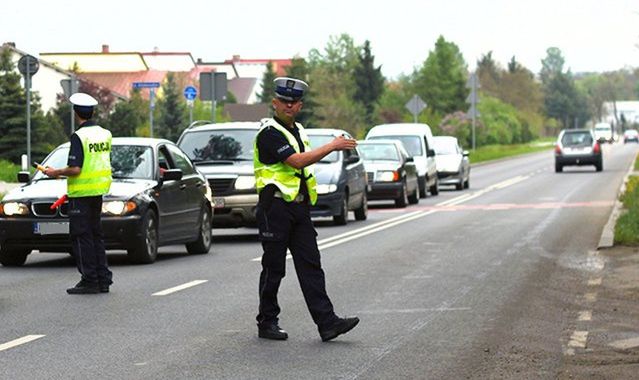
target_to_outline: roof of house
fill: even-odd
[[[101,73],[79,73],[78,76],[82,79],[91,81],[110,90],[123,95],[128,98],[133,87],[133,82],[164,82],[167,72],[154,70],[147,70],[149,71],[127,72]],[[143,98],[148,99],[149,95],[149,91],[142,91],[141,94]]]
[[[255,87],[258,82],[258,78],[235,78],[227,81],[227,87],[228,91],[232,92],[236,99],[238,103],[245,104],[252,100],[251,97],[255,91]]]

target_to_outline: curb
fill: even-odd
[[[614,230],[617,220],[621,214],[623,209],[623,205],[620,200],[620,196],[626,191],[626,184],[630,175],[634,172],[634,166],[635,160],[633,160],[625,176],[622,184],[616,196],[614,206],[607,222],[602,231],[598,245],[598,249],[612,248],[614,245]]]

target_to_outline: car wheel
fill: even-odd
[[[335,225],[346,225],[348,221],[348,193],[344,193],[343,199],[340,211],[340,214],[336,215],[333,216],[333,220]]]
[[[400,195],[396,200],[395,198],[395,203],[396,207],[400,207],[403,208],[407,206],[408,202],[407,190],[407,186],[405,182],[404,181]]]
[[[603,164],[601,160],[599,161],[598,161],[596,165],[595,164],[596,170],[597,172],[601,172],[603,169]]]
[[[30,249],[13,249],[2,247],[0,250],[0,263],[4,266],[10,267],[13,266],[22,266],[26,261],[27,257],[31,251]]]
[[[464,189],[468,189],[469,187],[469,180],[470,182],[469,176],[464,183]]]
[[[431,195],[433,195],[434,196],[439,194],[438,183],[438,179],[435,179],[435,183],[429,188]]]
[[[459,183],[455,184],[456,191],[457,190],[462,190],[464,187],[464,182],[462,178]]]
[[[365,220],[367,219],[368,209],[368,205],[366,192],[364,191],[362,196],[362,200],[361,205],[360,207],[354,210],[355,218],[356,220],[361,221]]]
[[[202,212],[200,224],[199,229],[199,234],[198,239],[194,242],[186,244],[186,247],[189,254],[207,254],[211,247],[212,238],[211,223],[211,212],[208,208],[204,207]]]
[[[555,172],[560,173],[558,172],[562,172],[563,168],[564,167],[560,164],[556,163],[555,166]]]
[[[424,177],[420,177],[418,178],[419,188],[419,197],[422,198],[426,198],[427,196],[426,179],[425,175]]]
[[[127,250],[128,256],[131,261],[135,263],[144,264],[152,263],[157,259],[158,243],[158,232],[157,217],[155,211],[149,208],[142,221],[142,234],[135,243],[134,247]]]
[[[419,188],[420,187],[416,186],[414,193],[409,196],[408,199],[409,203],[412,204],[417,204],[419,201]]]

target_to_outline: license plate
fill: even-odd
[[[215,197],[213,198],[214,204],[214,208],[221,208],[225,207],[225,202],[223,197]]]
[[[42,223],[34,223],[34,234],[44,235],[59,234],[69,234],[69,222],[44,222]]]

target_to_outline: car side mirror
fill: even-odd
[[[170,170],[165,170],[161,175],[161,179],[164,181],[169,181],[174,180],[176,181],[182,179],[183,173],[181,169],[168,169]]]
[[[462,154],[464,157],[468,157],[469,155],[469,151],[465,150],[463,152],[462,150]]]
[[[410,156],[408,158],[407,156],[406,162],[414,162],[414,157]]]
[[[428,149],[427,152],[427,156],[430,157],[434,157],[436,155],[434,149]]]
[[[344,161],[345,164],[350,164],[357,163],[359,161],[359,157],[354,155],[350,155],[352,156],[348,156]]]
[[[18,182],[22,183],[26,183],[29,182],[30,178],[30,173],[27,171],[21,171],[17,173],[17,176]]]

